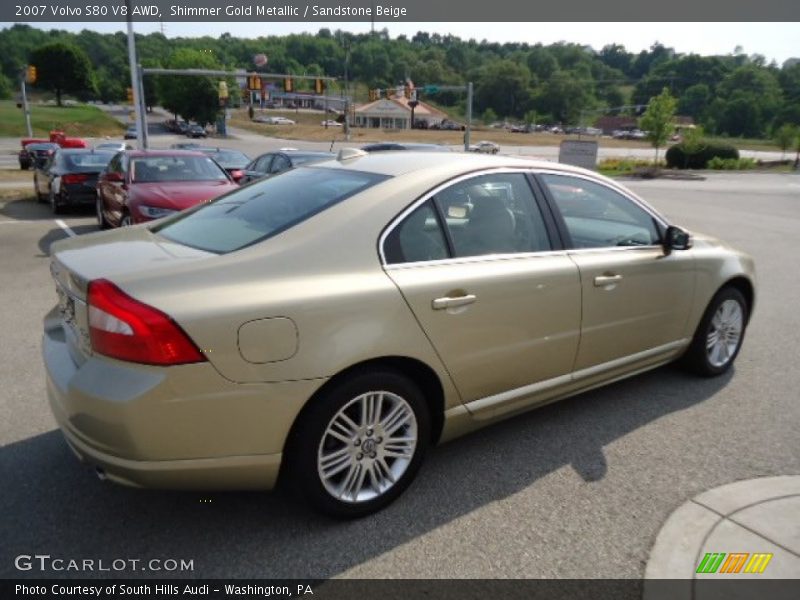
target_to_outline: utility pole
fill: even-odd
[[[467,97],[465,134],[464,139],[464,149],[467,153],[469,150],[471,134],[472,109],[473,99],[473,82],[469,81],[467,85]]]
[[[30,111],[26,89],[26,79],[28,70],[27,67],[23,70],[21,77],[21,84],[22,104],[26,125],[27,133],[28,137],[32,137],[33,135],[31,123]]]
[[[146,124],[146,120],[141,108],[142,106],[140,82],[139,81],[139,70],[136,59],[135,41],[132,23],[132,13],[130,4],[130,0],[125,0],[127,11],[127,39],[129,66],[131,79],[131,86],[133,94],[133,102],[135,113],[137,136],[137,145],[139,149],[146,149],[146,136],[144,132]]]

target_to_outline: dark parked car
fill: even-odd
[[[186,133],[187,137],[197,138],[201,137],[203,138],[207,137],[207,133],[204,127],[198,124],[193,124],[188,127]]]
[[[110,151],[82,149],[59,149],[51,158],[36,168],[34,175],[35,192],[39,202],[49,201],[54,214],[59,214],[71,206],[90,205],[95,201],[98,176],[103,172],[115,153]]]
[[[293,150],[288,149],[264,154],[258,157],[245,167],[244,173],[240,183],[245,183],[286,171],[299,165],[331,159],[335,157],[334,153]]]
[[[137,128],[136,126],[129,126],[126,130],[124,135],[124,139],[137,139],[138,135]]]
[[[126,226],[160,218],[212,199],[237,188],[236,184],[224,169],[208,156],[200,152],[169,150],[154,151],[131,151],[118,153],[110,162],[106,171],[99,179],[97,186],[96,209],[99,228]]]
[[[234,181],[238,182],[243,178],[245,169],[252,160],[245,154],[237,150],[223,148],[209,147],[199,147],[197,150],[207,154],[213,158],[218,164],[230,174]]]
[[[407,143],[386,142],[364,145],[361,149],[367,152],[390,151],[401,151],[399,150],[430,152],[451,152],[450,148],[443,145],[419,143]]]
[[[20,150],[18,157],[20,168],[24,170],[30,169],[31,167],[35,168],[48,160],[54,152],[60,148],[59,144],[51,143],[34,143],[27,145]]]

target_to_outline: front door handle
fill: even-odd
[[[623,279],[622,275],[616,274],[611,275],[606,275],[598,276],[594,278],[594,286],[599,287],[603,287],[617,283]]]
[[[435,310],[439,310],[458,307],[470,304],[475,302],[477,298],[476,296],[471,294],[455,297],[443,297],[432,300],[432,308]]]

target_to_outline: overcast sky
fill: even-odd
[[[624,45],[628,51],[636,52],[649,47],[657,40],[681,53],[716,54],[731,54],[738,45],[746,54],[760,54],[780,64],[789,57],[800,57],[800,23],[516,23],[376,23],[376,29],[387,28],[392,37],[403,34],[410,37],[418,31],[449,33],[464,39],[472,38],[494,42],[520,42],[549,44],[564,41],[589,45],[598,50],[607,44],[616,43]],[[370,23],[290,23],[258,22],[228,23],[182,23],[168,22],[163,24],[165,34],[169,37],[193,37],[199,34],[218,36],[226,31],[238,37],[254,37],[302,32],[314,33],[323,27],[360,33],[369,31]],[[57,28],[77,32],[84,28],[105,32],[124,30],[124,23],[30,23],[35,27],[45,29]],[[145,34],[162,29],[160,23],[135,23],[135,32]]]

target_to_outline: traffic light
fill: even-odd
[[[293,82],[292,78],[288,77],[284,78],[284,92],[290,93],[293,92]]]
[[[326,86],[326,84],[324,80],[317,78],[319,79],[315,79],[314,90],[315,88],[315,94],[320,95],[324,93]]]
[[[130,86],[126,88],[127,100],[128,104],[132,104],[134,100],[133,94],[133,90]]]
[[[412,88],[410,85],[406,84],[404,88],[404,94],[405,98],[409,99],[411,98]]]
[[[262,82],[260,76],[248,76],[248,88],[251,90],[262,90]]]
[[[30,84],[34,84],[37,79],[37,71],[36,66],[32,65],[28,65],[26,72],[26,82]]]

